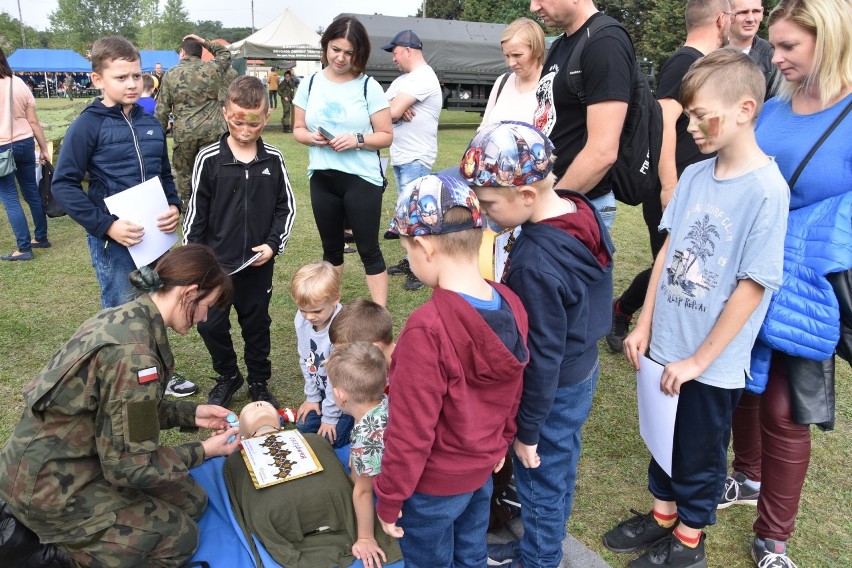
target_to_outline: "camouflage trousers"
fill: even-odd
[[[175,142],[173,152],[171,166],[177,190],[180,197],[184,202],[184,208],[191,195],[191,178],[196,156],[201,148],[210,144],[218,140],[218,135],[213,138],[208,140],[187,140],[179,142]]]
[[[206,509],[207,495],[201,486],[190,477],[163,488],[146,489],[137,503],[111,512],[115,519],[112,526],[90,536],[56,543],[72,560],[74,564],[82,567],[111,568],[138,566],[143,559],[145,566],[178,567],[185,563],[194,553],[199,544],[199,530],[195,521]]]
[[[293,106],[291,103],[282,101],[282,130],[285,132],[292,132],[293,124],[293,114],[292,110]]]

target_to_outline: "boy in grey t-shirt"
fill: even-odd
[[[742,51],[723,48],[694,63],[681,85],[681,102],[690,121],[688,129],[702,153],[718,152],[717,158],[689,166],[680,178],[674,196],[664,214],[660,228],[670,233],[656,260],[642,312],[634,331],[626,338],[623,351],[636,369],[650,342],[650,357],[664,366],[660,388],[669,395],[679,395],[673,446],[671,477],[652,459],[648,470],[650,490],[654,498],[653,511],[624,521],[604,535],[604,545],[617,552],[631,552],[650,546],[644,554],[629,564],[633,568],[663,564],[674,567],[707,566],[702,528],[715,523],[716,506],[724,487],[732,413],[744,389],[752,347],[773,291],[781,285],[789,190],[775,163],[761,151],[755,140],[754,125],[764,98],[765,82],[759,69]]]

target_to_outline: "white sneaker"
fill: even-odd
[[[193,383],[178,373],[174,373],[168,382],[165,390],[165,394],[175,397],[184,397],[192,395],[197,392],[198,388],[196,384]]]

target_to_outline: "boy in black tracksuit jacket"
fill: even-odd
[[[234,288],[233,305],[237,312],[245,343],[244,358],[248,372],[249,392],[252,401],[263,400],[279,406],[268,390],[267,382],[271,375],[269,302],[271,297],[274,256],[283,252],[295,219],[295,203],[282,154],[273,146],[263,143],[260,134],[269,117],[268,101],[265,90],[257,78],[243,76],[231,83],[223,110],[229,130],[219,141],[204,148],[197,155],[192,177],[192,192],[184,222],[184,244],[191,242],[206,244],[213,249],[221,265],[230,272]],[[214,369],[219,376],[208,398],[208,403],[226,406],[243,383],[231,337],[229,310],[209,312],[207,321],[198,323],[198,329],[211,355]],[[256,255],[260,256],[248,263]]]

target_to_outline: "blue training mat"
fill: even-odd
[[[234,568],[257,568],[250,548],[232,511],[224,480],[224,457],[215,457],[207,460],[201,465],[190,470],[190,475],[206,490],[208,497],[208,506],[198,523],[200,531],[199,547],[190,561],[205,561],[213,568],[221,567]],[[253,538],[264,568],[284,568],[273,559],[258,540]],[[335,450],[348,473],[349,445]],[[404,568],[404,560],[395,563],[384,565],[390,568]],[[350,567],[354,568],[364,568],[362,561],[356,559]]]

